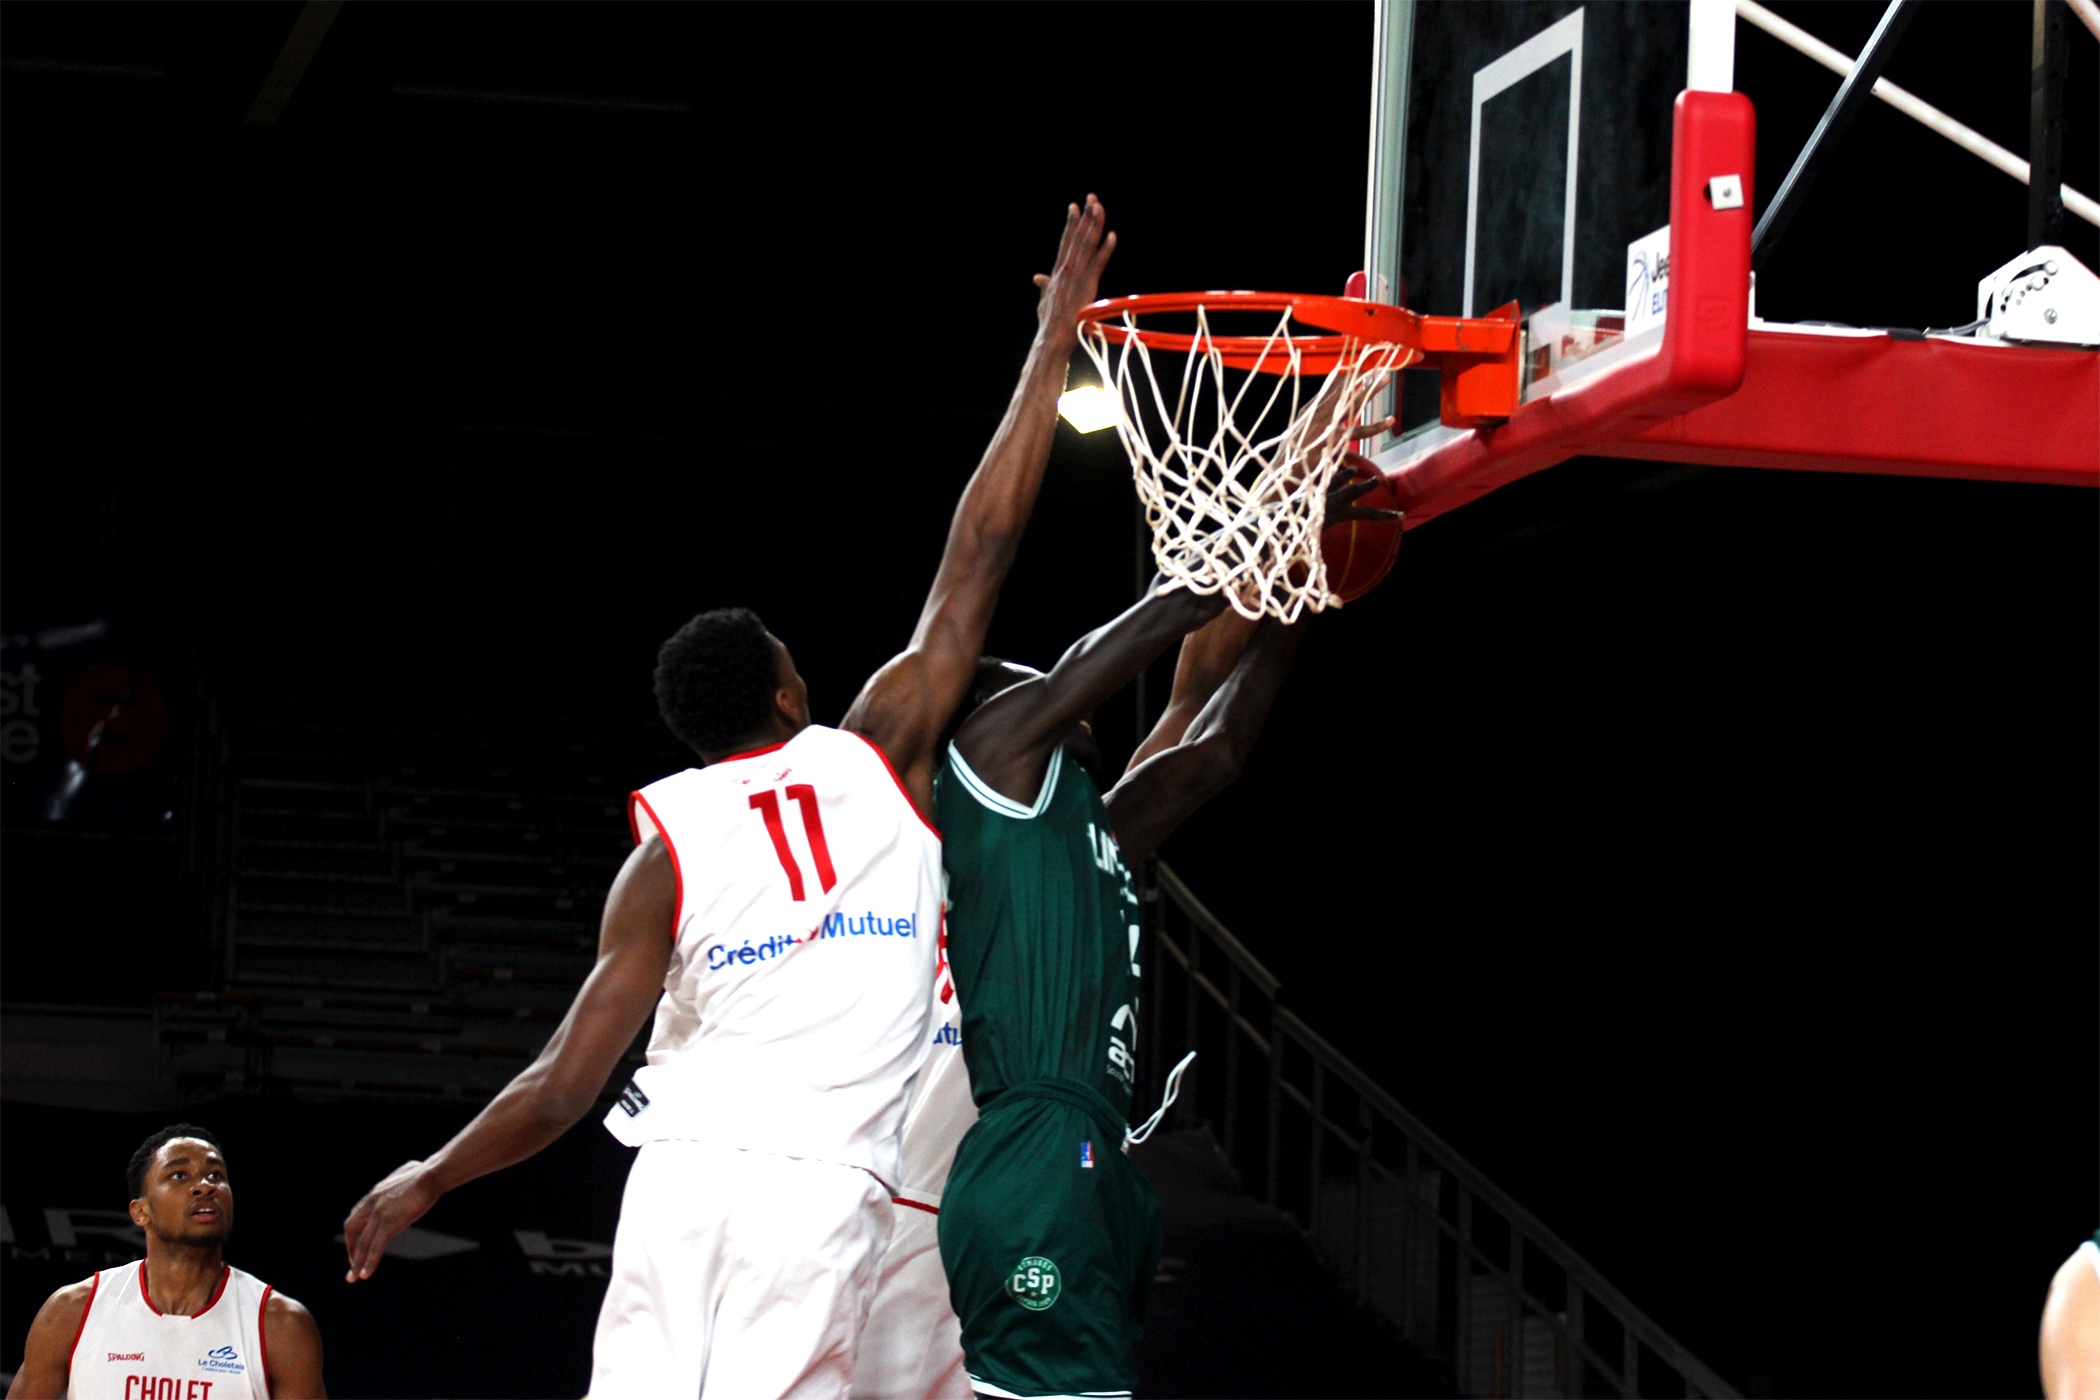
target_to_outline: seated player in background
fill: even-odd
[[[995,660],[981,666],[972,711],[951,743],[936,798],[951,898],[947,953],[963,1018],[962,1047],[978,1118],[961,1139],[939,1200],[938,1239],[971,1386],[988,1396],[1123,1395],[1135,1387],[1135,1347],[1159,1245],[1158,1203],[1123,1153],[1136,1075],[1140,911],[1130,871],[1201,804],[1235,780],[1268,714],[1309,621],[1252,623],[1181,587],[1155,585],[1144,600],[1074,646],[1047,675]],[[1101,759],[1087,717],[1171,642],[1194,632],[1184,644],[1173,701],[1106,799],[1090,775]],[[1393,517],[1350,505],[1369,483],[1332,493],[1330,519]]]
[[[624,1192],[609,1283],[593,1344],[594,1399],[711,1394],[730,1400],[843,1395],[889,1229],[906,1092],[926,1055],[941,916],[938,833],[928,824],[940,735],[967,686],[1046,467],[1080,308],[1091,300],[1115,243],[1098,200],[1070,208],[1054,273],[1037,277],[1039,330],[1007,412],[956,508],[942,559],[909,646],[868,680],[838,729],[810,724],[806,689],[785,646],[747,609],[725,609],[696,616],[661,648],[655,684],[664,720],[702,763],[635,793],[629,809],[637,844],[608,893],[596,965],[541,1055],[431,1159],[404,1164],[359,1201],[345,1225],[351,1281],[370,1278],[391,1240],[455,1187],[539,1152],[588,1112],[653,1008],[648,1061],[606,1120],[616,1137],[639,1148]]]
[[[223,1151],[210,1132],[186,1123],[160,1129],[144,1141],[128,1162],[129,1214],[145,1235],[145,1259],[108,1269],[54,1292],[35,1316],[8,1400],[136,1400],[139,1396],[229,1400],[316,1400],[324,1395],[321,1335],[305,1307],[223,1260],[234,1222],[233,1195]]]
[[[2100,1400],[2100,1232],[2068,1257],[2055,1275],[2045,1304],[2040,1333],[2040,1367],[2044,1392],[2049,1400]]]

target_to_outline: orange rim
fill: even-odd
[[[1293,319],[1322,328],[1327,334],[1281,336],[1213,333],[1204,338],[1228,367],[1274,374],[1300,373],[1325,374],[1369,345],[1400,344],[1407,352],[1391,368],[1400,368],[1421,358],[1420,317],[1399,307],[1336,296],[1238,291],[1133,295],[1099,300],[1079,312],[1080,323],[1109,343],[1120,344],[1133,338],[1149,349],[1185,354],[1198,346],[1198,335],[1126,326],[1121,318],[1210,310],[1290,312]]]
[[[1149,349],[1187,353],[1197,346],[1197,335],[1125,326],[1120,318],[1211,309],[1237,311],[1290,311],[1293,318],[1330,333],[1289,337],[1297,359],[1285,350],[1281,336],[1212,334],[1206,338],[1228,367],[1274,374],[1329,372],[1371,345],[1399,345],[1403,351],[1389,368],[1399,370],[1426,360],[1455,368],[1479,358],[1507,359],[1515,355],[1519,313],[1514,303],[1478,319],[1428,316],[1387,304],[1338,296],[1237,291],[1135,295],[1099,300],[1078,313],[1083,329],[1114,345],[1134,339]]]

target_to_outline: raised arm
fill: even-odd
[[[1199,806],[1235,780],[1252,750],[1310,622],[1309,612],[1289,627],[1268,616],[1256,624],[1228,678],[1209,697],[1177,742],[1134,765],[1104,799],[1117,845],[1127,863],[1143,860]]]
[[[359,1201],[344,1224],[350,1283],[372,1276],[389,1242],[428,1211],[449,1190],[533,1155],[557,1139],[587,1113],[660,998],[673,946],[678,895],[677,874],[662,840],[652,836],[630,854],[608,894],[596,963],[569,1010],[534,1062],[518,1074],[473,1120],[429,1160],[407,1162],[381,1181]]]
[[[1016,555],[1039,490],[1055,434],[1056,405],[1077,340],[1077,312],[1095,298],[1101,273],[1116,245],[1099,201],[1089,194],[1083,206],[1070,206],[1054,272],[1039,276],[1038,330],[1005,416],[958,502],[937,573],[908,647],[872,676],[844,717],[842,727],[862,733],[882,748],[921,808],[930,812],[937,740],[973,675],[1001,587]]]
[[[971,715],[956,734],[956,746],[978,777],[1006,797],[1031,803],[1039,789],[1052,751],[1106,698],[1119,690],[1174,641],[1218,615],[1225,608],[1222,596],[1197,596],[1177,584],[1164,590],[1156,578],[1143,599],[1111,622],[1085,636],[1064,654],[1052,670],[1001,692]]]
[[[1157,754],[1180,743],[1189,726],[1234,671],[1257,625],[1234,611],[1226,611],[1187,638],[1182,645],[1168,703],[1153,728],[1132,755],[1126,767],[1126,774]],[[1326,522],[1331,525],[1352,521],[1391,521],[1399,518],[1395,511],[1357,506],[1355,502],[1378,485],[1380,477],[1376,466],[1353,451],[1347,455],[1326,500]],[[1397,420],[1389,417],[1352,428],[1352,436],[1359,438],[1391,429]]]
[[[1151,731],[1133,753],[1126,767],[1126,774],[1156,754],[1180,743],[1187,729],[1211,698],[1232,674],[1258,624],[1229,608],[1186,638],[1182,645],[1167,705]]]

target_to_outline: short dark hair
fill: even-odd
[[[988,700],[1019,683],[1021,678],[1015,677],[1010,668],[1026,665],[989,654],[979,658],[969,686],[950,717],[942,733],[937,756],[944,758],[947,744],[951,742],[965,720]]]
[[[653,687],[661,716],[675,736],[702,754],[723,752],[763,727],[772,706],[777,684],[777,663],[773,640],[759,617],[749,609],[736,607],[703,612],[687,622],[660,646]]]
[[[169,1142],[178,1139],[195,1139],[205,1142],[218,1152],[223,1163],[226,1154],[214,1134],[203,1127],[186,1123],[178,1123],[161,1128],[149,1135],[132,1155],[127,1169],[128,1199],[135,1200],[144,1195],[146,1176],[158,1151]]]

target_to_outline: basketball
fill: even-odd
[[[1344,603],[1353,602],[1382,582],[1398,557],[1403,521],[1397,520],[1352,520],[1330,525],[1322,532],[1321,547],[1330,591]],[[1399,510],[1399,500],[1391,484],[1383,480],[1353,503],[1365,509]],[[1361,481],[1368,475],[1359,469],[1355,479]]]

